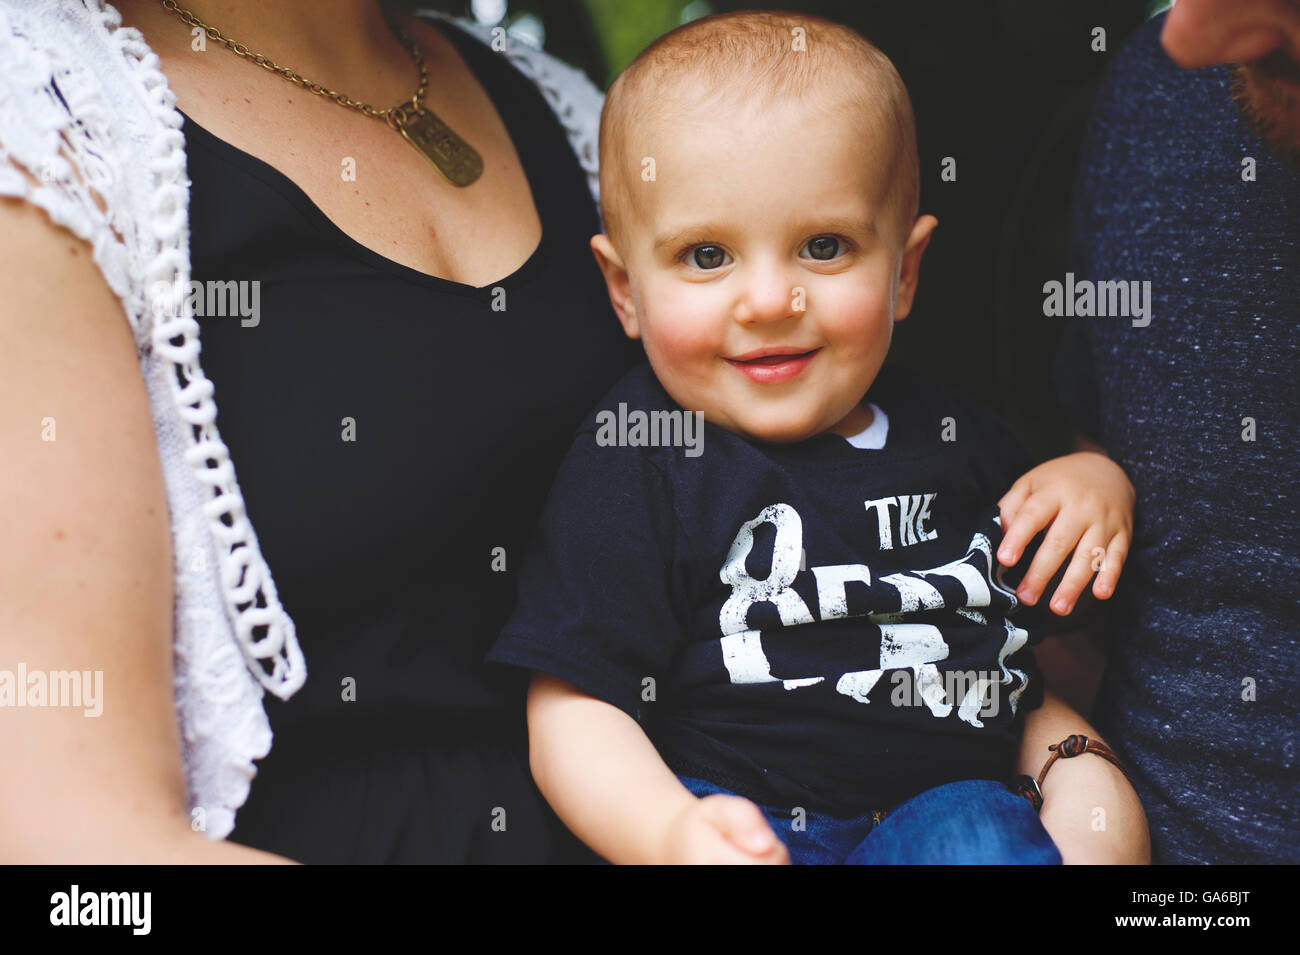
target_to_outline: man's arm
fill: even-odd
[[[1062,701],[1080,714],[1091,715],[1106,661],[1105,648],[1097,638],[1093,626],[1047,637],[1035,647],[1035,655],[1048,688],[1060,697]]]
[[[1103,619],[1043,641],[1035,650],[1035,655],[1049,688],[1080,714],[1091,715],[1106,660],[1105,644],[1097,637],[1097,630],[1106,624]],[[1105,448],[1076,433],[1075,450],[1107,455]]]
[[[1076,451],[1083,452],[1090,452],[1099,454],[1109,456],[1106,450],[1101,445],[1097,444],[1080,434],[1076,434]]]
[[[1150,864],[1150,846],[1146,818],[1136,792],[1122,773],[1106,759],[1087,753],[1053,763],[1042,784],[1043,803],[1040,819],[1060,851],[1065,864]],[[1018,771],[1036,778],[1050,754],[1048,746],[1076,733],[1097,740],[1102,739],[1094,727],[1049,690],[1045,694],[1043,705],[1027,714],[1018,759]]]

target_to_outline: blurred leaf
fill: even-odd
[[[652,41],[680,24],[683,10],[690,4],[685,0],[584,0],[598,33],[611,79],[620,72]]]

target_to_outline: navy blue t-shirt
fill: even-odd
[[[1232,99],[1229,68],[1184,71],[1170,61],[1158,42],[1162,19],[1147,24],[1117,58],[1097,100],[1080,167],[1073,235],[1073,269],[1082,280],[1151,281],[1150,325],[1121,318],[1052,319],[1069,323],[1058,364],[1062,397],[1080,431],[1105,447],[1133,480],[1138,494],[1135,536],[1112,614],[1108,663],[1094,714],[1098,727],[1127,761],[1150,822],[1154,861],[1170,863],[1300,862],[1300,718],[1300,515],[1295,494],[1300,477],[1300,171],[1275,158],[1245,123]]]
[[[1023,713],[1041,702],[1041,684],[1025,630],[1006,619],[1018,603],[992,557],[1001,539],[995,502],[1030,464],[1011,431],[967,398],[899,371],[886,370],[867,396],[890,420],[884,448],[865,450],[829,433],[792,445],[762,444],[704,423],[702,447],[646,446],[666,431],[635,430],[637,412],[683,414],[644,364],[627,375],[602,402],[578,434],[556,481],[532,550],[522,566],[519,605],[488,659],[552,673],[635,717],[675,773],[704,778],[763,804],[843,815],[888,808],[926,789],[959,779],[1008,777],[1013,772]]]

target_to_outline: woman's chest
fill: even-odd
[[[479,294],[454,293],[402,281],[344,258],[319,257],[309,271],[289,256],[240,273],[260,287],[256,325],[236,314],[200,318],[203,368],[214,384],[219,426],[235,463],[248,510],[279,575],[346,576],[349,569],[371,569],[463,539],[520,538],[530,531],[569,439],[582,417],[627,366],[628,351],[599,279],[583,258],[525,271],[522,282]],[[209,271],[201,253],[195,256],[195,276],[204,288],[209,274],[230,275],[232,270]]]
[[[426,156],[388,125],[334,107],[338,115],[321,113],[321,103],[302,103],[300,111],[286,110],[273,127],[256,116],[248,116],[232,144],[268,164],[296,184],[335,227],[358,243],[414,270],[472,286],[483,286],[510,274],[526,260],[541,240],[542,226],[521,161],[500,122],[475,121],[457,132],[485,157],[481,178],[464,188],[449,183]]]
[[[163,58],[169,82],[186,116],[224,143],[270,167],[302,191],[330,223],[359,244],[416,271],[477,287],[489,284],[517,269],[537,246],[543,230],[525,166],[512,134],[527,148],[529,133],[513,96],[522,89],[521,80],[496,61],[482,78],[493,85],[506,116],[438,30],[421,26],[421,38],[438,84],[421,101],[482,157],[482,174],[469,186],[456,186],[444,177],[426,155],[384,119],[348,108],[247,64],[219,49],[201,57],[179,52]],[[407,63],[395,71],[415,82],[415,68]]]

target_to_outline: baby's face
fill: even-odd
[[[880,369],[890,345],[893,323],[909,310],[916,274],[908,278],[904,252],[912,248],[916,264],[935,221],[930,216],[901,228],[885,172],[893,145],[851,128],[854,124],[790,104],[754,108],[748,115],[681,117],[653,138],[655,181],[634,180],[630,188],[642,191],[639,212],[629,212],[621,250],[626,271],[623,299],[607,263],[602,261],[616,308],[629,335],[640,337],[661,384],[679,404],[732,431],[765,441],[791,442],[829,431],[850,436],[870,424],[870,414],[859,403]],[[604,236],[592,240],[600,260]]]

